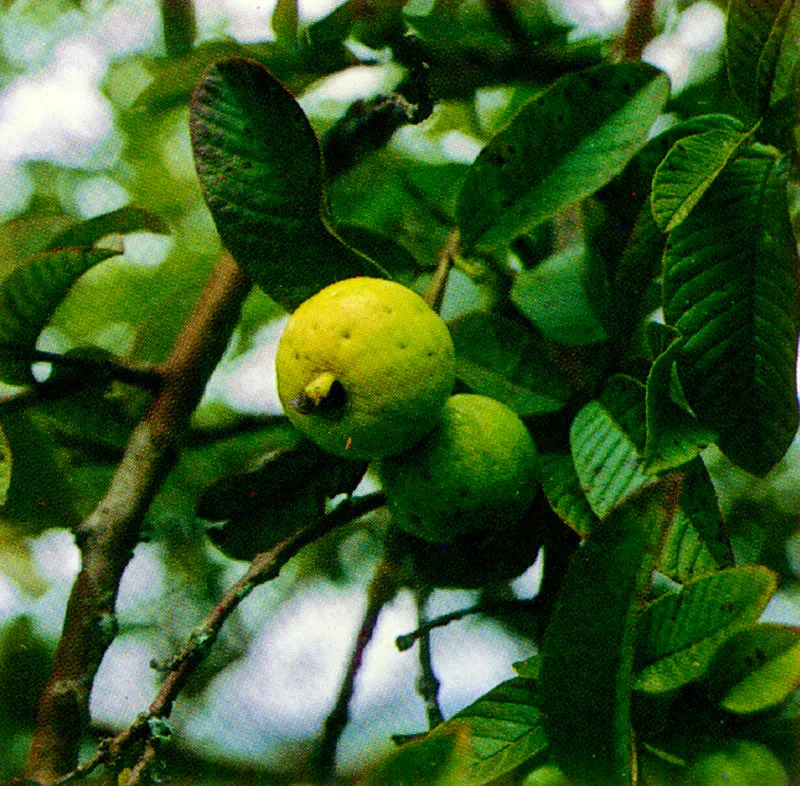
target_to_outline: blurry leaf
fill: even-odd
[[[675,512],[680,483],[672,477],[629,498],[596,523],[569,565],[542,647],[539,684],[542,721],[555,760],[568,776],[585,785],[633,784],[635,770],[631,721],[631,684],[637,616],[659,546]]]
[[[512,663],[512,666],[517,676],[530,680],[534,680],[538,679],[541,664],[541,660],[537,652],[537,654],[523,661]]]
[[[797,76],[800,63],[800,49],[797,42],[800,37],[800,6],[796,0],[785,0],[774,22],[768,39],[758,64],[758,84],[763,110],[768,106],[771,109],[784,102],[797,106]]]
[[[578,346],[601,342],[607,337],[597,310],[607,291],[607,285],[601,263],[591,252],[582,247],[574,247],[549,257],[536,266],[517,275],[511,290],[511,298],[525,316],[547,337],[565,345]]]
[[[202,188],[222,240],[246,272],[275,300],[290,310],[327,285],[341,279],[361,275],[383,276],[383,270],[370,260],[347,246],[327,228],[324,217],[319,144],[301,108],[278,80],[259,64],[238,57],[213,64],[204,74],[191,98],[190,125],[195,161]]]
[[[655,360],[648,375],[646,394],[647,424],[647,436],[644,459],[644,468],[647,473],[656,473],[675,468],[697,457],[701,451],[716,439],[716,433],[700,424],[685,408],[676,403],[673,391],[678,382],[674,368],[683,344],[683,338],[677,338]]]
[[[686,137],[676,142],[656,170],[652,183],[651,204],[656,223],[662,231],[669,232],[679,225],[697,204],[728,162],[750,135],[745,133],[719,129],[714,129],[707,132]]]
[[[685,340],[678,361],[678,374],[687,399],[702,425],[719,433],[719,447],[732,461],[751,473],[763,475],[784,455],[797,430],[798,414],[795,377],[798,325],[797,253],[787,207],[787,160],[776,160],[764,147],[756,146],[729,163],[689,216],[670,234],[664,257],[663,299],[666,322],[676,327]]]
[[[352,224],[338,224],[336,228],[337,233],[347,245],[372,259],[391,275],[393,279],[410,285],[421,269],[411,253],[395,239],[363,226]]]
[[[617,173],[646,141],[646,134],[669,96],[669,82],[665,75],[653,67],[642,63],[603,65],[563,77],[524,107],[504,130],[500,132],[480,154],[468,173],[457,206],[457,220],[466,251],[493,249],[508,243],[569,205],[593,193]]]
[[[575,469],[582,488],[593,511],[602,518],[621,500],[653,480],[643,470],[637,444],[644,429],[644,387],[634,380],[626,377],[616,377],[610,382],[611,388],[604,393],[603,400],[591,400],[575,416],[570,429],[570,442]]]
[[[357,782],[358,786],[435,786],[463,786],[469,760],[466,755],[470,743],[467,724],[452,723],[419,741],[404,744],[392,755]]]
[[[781,703],[800,686],[800,630],[775,624],[758,624],[731,637],[720,646],[710,664],[706,681],[710,698],[727,710],[740,715],[760,712]]]
[[[698,680],[703,676],[720,644],[733,634],[755,622],[774,593],[776,586],[776,576],[765,567],[752,565],[731,568],[687,582],[681,590],[662,596],[647,607],[642,615],[636,665],[637,670],[636,689],[646,693],[666,693]]]
[[[146,231],[158,234],[166,234],[168,230],[166,225],[160,218],[143,208],[132,206],[126,206],[116,210],[78,223],[60,232],[47,243],[46,247],[49,251],[73,247],[91,247],[105,236],[114,233],[123,234],[140,231]]]
[[[555,513],[569,526],[583,537],[587,536],[597,519],[583,491],[570,454],[553,454],[539,454],[537,458],[537,475],[545,495]]]
[[[0,422],[13,458],[12,470],[5,503],[0,510],[0,518],[17,524],[24,533],[37,533],[50,526],[72,527],[80,523],[81,518],[76,509],[71,481],[65,471],[54,441],[34,417],[27,413],[6,411],[0,415]]]
[[[44,250],[52,239],[75,223],[73,218],[55,213],[31,213],[11,220],[0,226],[0,278],[4,278],[23,261],[36,252]]]
[[[34,349],[38,337],[61,301],[78,278],[90,268],[118,253],[110,250],[71,248],[58,251],[41,252],[32,256],[0,283],[0,379],[11,384],[26,384],[32,381],[29,359],[16,359],[23,358]]]
[[[726,57],[730,84],[733,92],[754,116],[760,116],[769,106],[773,80],[780,60],[788,56],[787,49],[797,44],[789,40],[784,45],[784,38],[792,18],[797,12],[794,0],[731,0],[729,5],[726,32]]]
[[[703,461],[698,457],[683,466],[684,477],[678,512],[668,533],[656,567],[659,571],[675,581],[683,583],[701,575],[733,564],[733,552],[723,519],[718,506],[716,491]]]
[[[196,510],[199,517],[213,521],[226,521],[224,528],[208,530],[210,538],[226,555],[236,559],[250,560],[258,553],[268,550],[299,528],[318,518],[324,513],[326,500],[342,493],[351,494],[364,475],[366,463],[331,456],[305,440],[295,448],[269,454],[257,470],[225,477],[206,490],[199,499]]]
[[[562,409],[571,395],[569,380],[542,351],[529,327],[520,320],[512,320],[496,314],[472,312],[455,320],[449,325],[457,355],[457,376],[472,392],[493,397],[505,404],[522,416],[552,413]]]

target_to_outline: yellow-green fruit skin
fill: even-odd
[[[685,782],[687,786],[766,786],[789,786],[789,778],[782,764],[771,750],[761,743],[745,740],[731,740],[721,749],[703,754],[687,768]]]
[[[279,396],[290,421],[310,439],[332,454],[359,459],[374,459],[399,453],[411,447],[433,428],[455,382],[455,351],[447,326],[419,295],[400,284],[382,279],[359,277],[333,283],[300,305],[290,318],[277,348],[276,369]],[[333,418],[325,414],[299,412],[291,403],[316,379],[327,371],[343,386],[346,401],[343,411]]]
[[[512,526],[528,511],[535,497],[537,487],[535,478],[536,448],[528,430],[513,411],[495,399],[473,394],[458,394],[448,398],[436,429],[407,453],[382,460],[377,468],[396,525],[408,533],[433,543],[444,543],[471,532]]]

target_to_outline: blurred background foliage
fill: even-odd
[[[188,97],[206,66],[223,56],[240,55],[265,64],[297,96],[324,147],[329,208],[343,236],[369,251],[402,281],[423,292],[452,226],[456,194],[475,155],[524,102],[561,74],[613,57],[627,20],[623,0],[407,0],[309,0],[254,3],[247,0],[195,0],[195,15],[180,15],[190,4],[149,0],[5,0],[0,6],[0,258],[4,276],[24,257],[94,217],[122,210],[107,244],[123,243],[124,253],[91,269],[70,291],[39,340],[39,349],[61,353],[88,346],[137,362],[163,360],[222,248],[195,175],[188,132]],[[177,782],[263,783],[290,778],[301,766],[335,695],[365,601],[365,585],[378,556],[385,520],[379,514],[305,549],[277,581],[255,593],[226,626],[219,644],[177,704],[169,760]],[[244,565],[224,556],[210,543],[195,512],[199,493],[222,477],[252,468],[267,452],[294,444],[297,436],[281,417],[271,362],[285,312],[258,289],[249,296],[228,353],[211,379],[183,455],[148,514],[146,535],[126,573],[119,598],[120,634],[106,657],[94,689],[92,712],[97,734],[127,725],[150,703],[159,677],[148,663],[170,657]],[[134,388],[115,382],[65,399],[0,410],[14,464],[9,498],[0,517],[0,778],[19,773],[27,753],[39,691],[46,677],[79,556],[68,529],[93,509],[148,398]],[[783,580],[766,618],[796,624],[800,613],[797,450],[762,480],[735,469],[717,452],[707,456],[740,556],[772,566]],[[415,692],[416,660],[394,647],[394,637],[415,627],[412,598],[402,592],[384,613],[358,684],[352,718],[339,751],[343,772],[354,772],[391,747],[390,736],[424,730],[424,708]],[[674,92],[660,129],[692,114],[729,111],[721,61],[725,7],[709,0],[658,0],[653,35],[642,56],[669,73]],[[513,617],[481,615],[435,632],[435,662],[446,716],[513,674],[510,664],[531,655],[533,645]],[[454,271],[443,307],[461,355],[490,356],[509,370],[520,362],[502,341],[505,316],[488,312],[504,294],[505,280],[493,267],[465,266]],[[504,263],[524,269],[570,227],[548,225],[520,241]],[[418,105],[422,79],[432,102],[422,123],[395,122],[396,95]],[[478,591],[440,590],[431,601],[432,615],[473,604]],[[519,598],[534,594],[540,576],[539,563],[503,591]],[[549,393],[557,403],[582,383],[552,372]],[[36,369],[40,380],[55,372],[45,364]],[[15,389],[4,385],[0,394],[13,400]]]

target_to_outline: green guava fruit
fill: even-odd
[[[731,740],[721,748],[701,754],[687,769],[685,775],[685,786],[757,786],[789,786],[789,777],[782,763],[768,747],[761,743],[748,740]]]
[[[333,454],[361,460],[395,455],[411,447],[434,427],[455,382],[455,360],[453,344],[447,326],[417,293],[393,281],[359,276],[332,284],[301,304],[289,320],[277,349],[276,368],[279,395],[289,420],[312,441]]]
[[[505,405],[489,397],[470,394],[458,394],[449,398],[442,411],[438,425],[427,437],[405,453],[385,459],[378,464],[378,471],[394,521],[399,528],[424,540],[436,543],[446,543],[459,536],[480,530],[504,529],[517,523],[530,507],[536,494],[535,466],[536,450],[532,437],[518,416]]]

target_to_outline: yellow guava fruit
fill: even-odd
[[[289,420],[310,439],[332,454],[360,459],[371,459],[397,454],[411,447],[433,428],[456,380],[454,347],[447,326],[418,294],[392,281],[361,276],[334,283],[302,303],[289,320],[277,349],[276,368],[279,395]]]
[[[445,543],[471,531],[512,527],[527,512],[535,497],[537,487],[535,477],[536,448],[529,432],[517,415],[505,405],[489,397],[470,394],[457,394],[448,399],[435,430],[408,452],[382,460],[377,467],[395,525],[409,533],[432,543]]]

